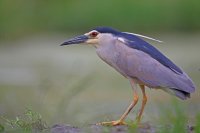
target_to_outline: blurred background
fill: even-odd
[[[132,100],[132,91],[128,81],[113,69],[98,58],[93,47],[89,46],[77,45],[62,47],[58,46],[66,39],[89,31],[97,26],[110,26],[123,31],[132,32],[145,35],[164,41],[162,44],[149,42],[156,47],[179,66],[184,69],[193,80],[197,87],[196,93],[191,95],[191,99],[184,101],[178,100],[162,91],[147,88],[149,100],[144,113],[143,121],[157,122],[164,110],[173,110],[172,104],[175,99],[189,117],[189,121],[193,121],[196,115],[200,110],[199,98],[200,74],[200,1],[196,0],[170,0],[166,1],[154,0],[133,1],[101,0],[97,1],[91,0],[50,0],[46,1],[36,0],[1,0],[0,3],[0,114],[9,118],[13,118],[22,113],[26,108],[30,108],[40,113],[48,124],[63,123],[68,123],[74,125],[81,125],[94,123],[102,121],[116,119],[121,115]],[[140,102],[129,116],[128,119],[133,120],[138,112],[141,104]]]

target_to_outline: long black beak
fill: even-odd
[[[84,35],[80,35],[80,36],[75,37],[71,39],[67,40],[63,43],[59,46],[74,44],[77,44],[86,42],[88,40],[88,36]]]

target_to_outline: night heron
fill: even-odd
[[[139,114],[136,118],[136,122],[140,124],[141,117],[144,110],[145,105],[147,101],[147,97],[145,93],[145,86],[150,88],[161,89],[169,93],[174,95],[183,100],[189,98],[191,93],[195,91],[195,85],[186,73],[160,52],[154,47],[145,41],[140,38],[144,38],[160,42],[160,41],[149,37],[133,33],[125,32],[121,32],[117,30],[113,29],[109,27],[97,27],[89,32],[84,34],[65,41],[62,45],[78,44],[82,43],[86,44],[90,44],[94,46],[99,57],[104,61],[115,69],[126,78],[130,81],[131,86],[133,90],[133,100],[132,102],[124,113],[119,120],[108,122],[103,122],[98,124],[107,125],[121,125],[125,124],[124,120],[128,114],[137,103],[139,98],[137,92],[135,83],[139,85],[141,89],[143,97],[142,104]]]

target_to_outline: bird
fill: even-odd
[[[138,102],[139,96],[137,90],[138,85],[142,92],[142,105],[140,109],[139,113],[136,118],[136,123],[140,125],[142,115],[144,111],[145,106],[147,102],[147,96],[145,90],[147,88],[158,89],[163,90],[168,93],[173,95],[183,100],[189,99],[191,93],[195,92],[196,87],[191,78],[179,67],[163,54],[155,47],[148,42],[144,40],[144,38],[155,41],[160,42],[162,41],[150,37],[134,33],[126,32],[122,32],[116,29],[109,27],[103,26],[99,26],[84,34],[74,37],[63,42],[60,46],[75,44],[88,44],[94,46],[96,50],[97,55],[104,61],[118,72],[127,79],[129,80],[131,87],[133,91],[133,99],[131,103],[122,115],[118,120],[105,122],[97,123],[97,125],[108,125],[112,126],[123,125],[127,124],[125,121],[126,117],[135,106]]]

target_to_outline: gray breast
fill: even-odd
[[[127,75],[128,69],[128,64],[126,60],[125,59],[128,53],[124,52],[125,50],[121,43],[119,44],[116,40],[115,43],[108,44],[104,45],[106,44],[101,45],[100,43],[100,45],[96,50],[97,54],[101,59],[114,68],[120,73],[124,76],[127,77],[128,77],[128,73]]]

